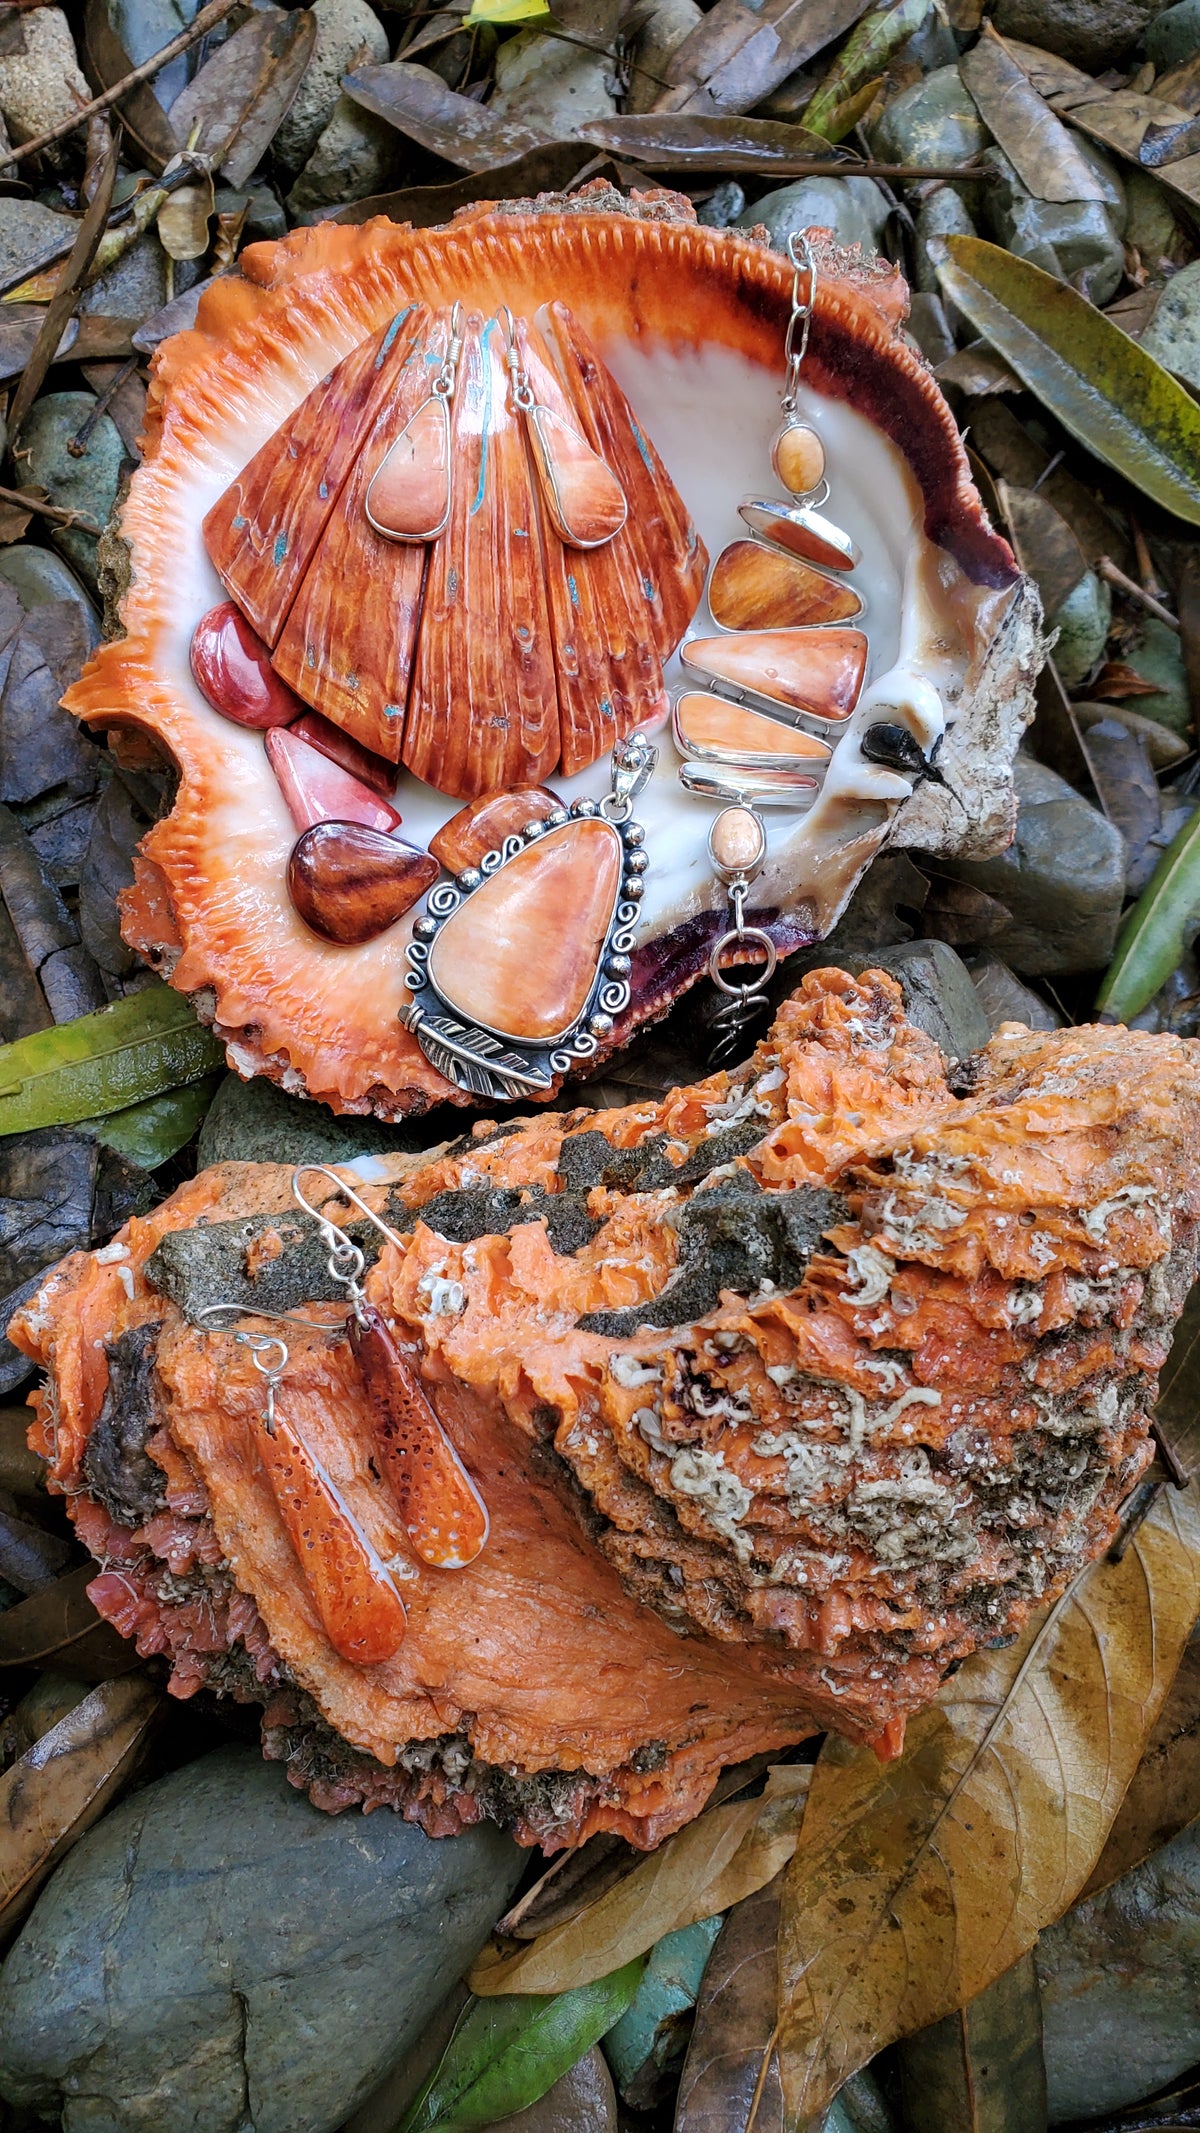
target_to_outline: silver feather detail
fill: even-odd
[[[410,1011],[407,1022],[427,1058],[439,1073],[459,1087],[484,1097],[502,1096],[516,1098],[552,1089],[553,1079],[540,1064],[505,1049],[496,1037],[471,1025],[466,1025],[448,1016],[415,1015]]]

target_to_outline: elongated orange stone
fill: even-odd
[[[740,760],[760,755],[792,760],[803,758],[826,762],[832,753],[826,743],[765,715],[708,693],[690,692],[678,698],[675,713],[676,734],[685,752],[695,751],[710,758]]]
[[[415,1372],[404,1359],[384,1318],[368,1303],[350,1323],[350,1339],[373,1405],[378,1454],[414,1551],[426,1564],[443,1569],[462,1569],[477,1557],[488,1538],[489,1522],[485,1504],[438,1419]]]
[[[433,983],[447,1005],[487,1030],[523,1042],[555,1042],[569,1031],[581,1013],[593,984],[617,899],[622,867],[622,842],[613,827],[596,817],[567,823],[530,846],[485,881],[446,921],[433,945],[428,966]]]
[[[624,527],[628,507],[622,486],[607,465],[571,424],[546,406],[535,406],[528,414],[530,444],[549,514],[563,542],[586,549],[598,546],[613,538]]]
[[[695,671],[774,700],[790,708],[839,722],[851,714],[863,684],[868,642],[862,632],[848,628],[813,629],[773,630],[691,640],[681,650],[682,663]]]
[[[797,557],[821,568],[844,571],[854,568],[860,559],[857,547],[846,533],[812,506],[801,504],[788,505],[748,500],[739,505],[739,514],[751,530]]]
[[[408,1622],[405,1607],[379,1555],[344,1502],[334,1482],[291,1424],[276,1410],[274,1436],[263,1429],[256,1440],[261,1461],[327,1636],[341,1658],[359,1666],[375,1665],[393,1656],[403,1640]]]
[[[519,834],[531,821],[543,821],[563,805],[554,793],[543,787],[521,787],[484,794],[454,815],[429,839],[428,851],[449,871],[457,873],[478,865],[489,852],[501,849],[507,836]]]
[[[432,396],[422,404],[388,452],[367,487],[365,506],[370,523],[385,537],[399,541],[424,541],[434,538],[444,529],[450,510],[450,430],[448,406],[444,397]]]
[[[727,545],[712,568],[707,597],[714,621],[723,629],[740,630],[833,623],[853,619],[862,611],[863,601],[851,586],[828,579],[805,564],[749,539]]]

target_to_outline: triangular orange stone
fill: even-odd
[[[470,1021],[498,1035],[526,1043],[553,1043],[566,1035],[581,1015],[596,976],[620,886],[623,850],[616,830],[598,818],[586,818],[565,824],[529,846],[484,882],[445,922],[432,947],[428,965],[432,982],[447,1005]]]
[[[708,586],[708,604],[714,621],[723,629],[739,630],[835,623],[855,619],[862,610],[863,600],[850,585],[833,581],[803,563],[753,540],[738,540],[725,547],[713,567]]]
[[[789,760],[828,761],[831,751],[826,743],[762,713],[711,694],[690,691],[679,698],[675,710],[676,735],[683,752],[715,760],[740,761],[760,756]]]
[[[392,540],[422,542],[438,537],[446,525],[450,507],[450,435],[449,414],[445,398],[431,395],[420,407],[386,455],[367,488],[365,506],[369,520],[379,533]]]
[[[832,628],[778,629],[691,640],[680,651],[686,667],[795,709],[829,720],[843,720],[851,714],[862,686],[867,656],[867,638],[855,628]]]

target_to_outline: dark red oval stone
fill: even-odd
[[[360,944],[377,936],[405,914],[438,876],[439,863],[428,854],[376,830],[353,823],[326,820],[306,830],[293,848],[287,870],[288,889],[298,914],[313,931],[328,940],[345,945]]]
[[[197,625],[191,640],[191,667],[194,678],[212,708],[242,726],[260,731],[290,724],[301,715],[306,707],[272,670],[268,649],[236,606],[227,600],[207,612]]]

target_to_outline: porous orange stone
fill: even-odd
[[[588,549],[612,539],[624,527],[628,507],[622,486],[607,465],[571,424],[545,406],[536,406],[528,413],[530,444],[547,508],[556,531],[567,545]]]
[[[434,985],[448,1005],[482,1027],[520,1042],[553,1042],[567,1033],[581,1014],[596,975],[620,885],[623,849],[616,830],[599,818],[583,818],[549,832],[485,881],[447,920],[432,947],[428,966]]]
[[[450,509],[450,428],[446,399],[432,396],[423,403],[387,453],[366,489],[365,508],[371,524],[385,537],[399,541],[423,541],[436,537],[444,528]]]
[[[789,423],[777,434],[772,453],[772,461],[775,471],[786,488],[795,495],[802,495],[816,489],[824,477],[826,462],[824,448],[817,433],[805,424]]]
[[[676,736],[684,750],[720,760],[738,760],[761,755],[790,760],[801,758],[827,762],[832,752],[826,743],[766,715],[720,697],[700,692],[689,692],[679,698],[675,710]]]
[[[429,850],[449,872],[458,873],[477,865],[490,852],[501,848],[506,837],[520,833],[528,822],[545,820],[564,803],[545,787],[521,787],[485,793],[452,816],[429,840]]]
[[[731,807],[724,810],[714,823],[710,835],[710,850],[716,865],[727,873],[748,872],[758,867],[765,853],[765,834],[762,823],[752,810],[744,807]]]
[[[867,656],[867,639],[860,631],[847,628],[810,629],[765,631],[691,640],[682,649],[683,664],[706,675],[775,700],[788,707],[830,720],[842,721],[852,712],[862,686]]]
[[[345,946],[374,939],[408,911],[439,874],[438,863],[429,854],[374,829],[350,822],[327,821],[314,825],[300,836],[288,860],[287,881],[292,903],[307,925],[322,937]]]
[[[755,541],[743,540],[729,544],[714,564],[708,588],[708,604],[714,620],[722,629],[739,630],[835,623],[854,619],[862,611],[863,601],[850,585],[833,581],[799,561]]]

